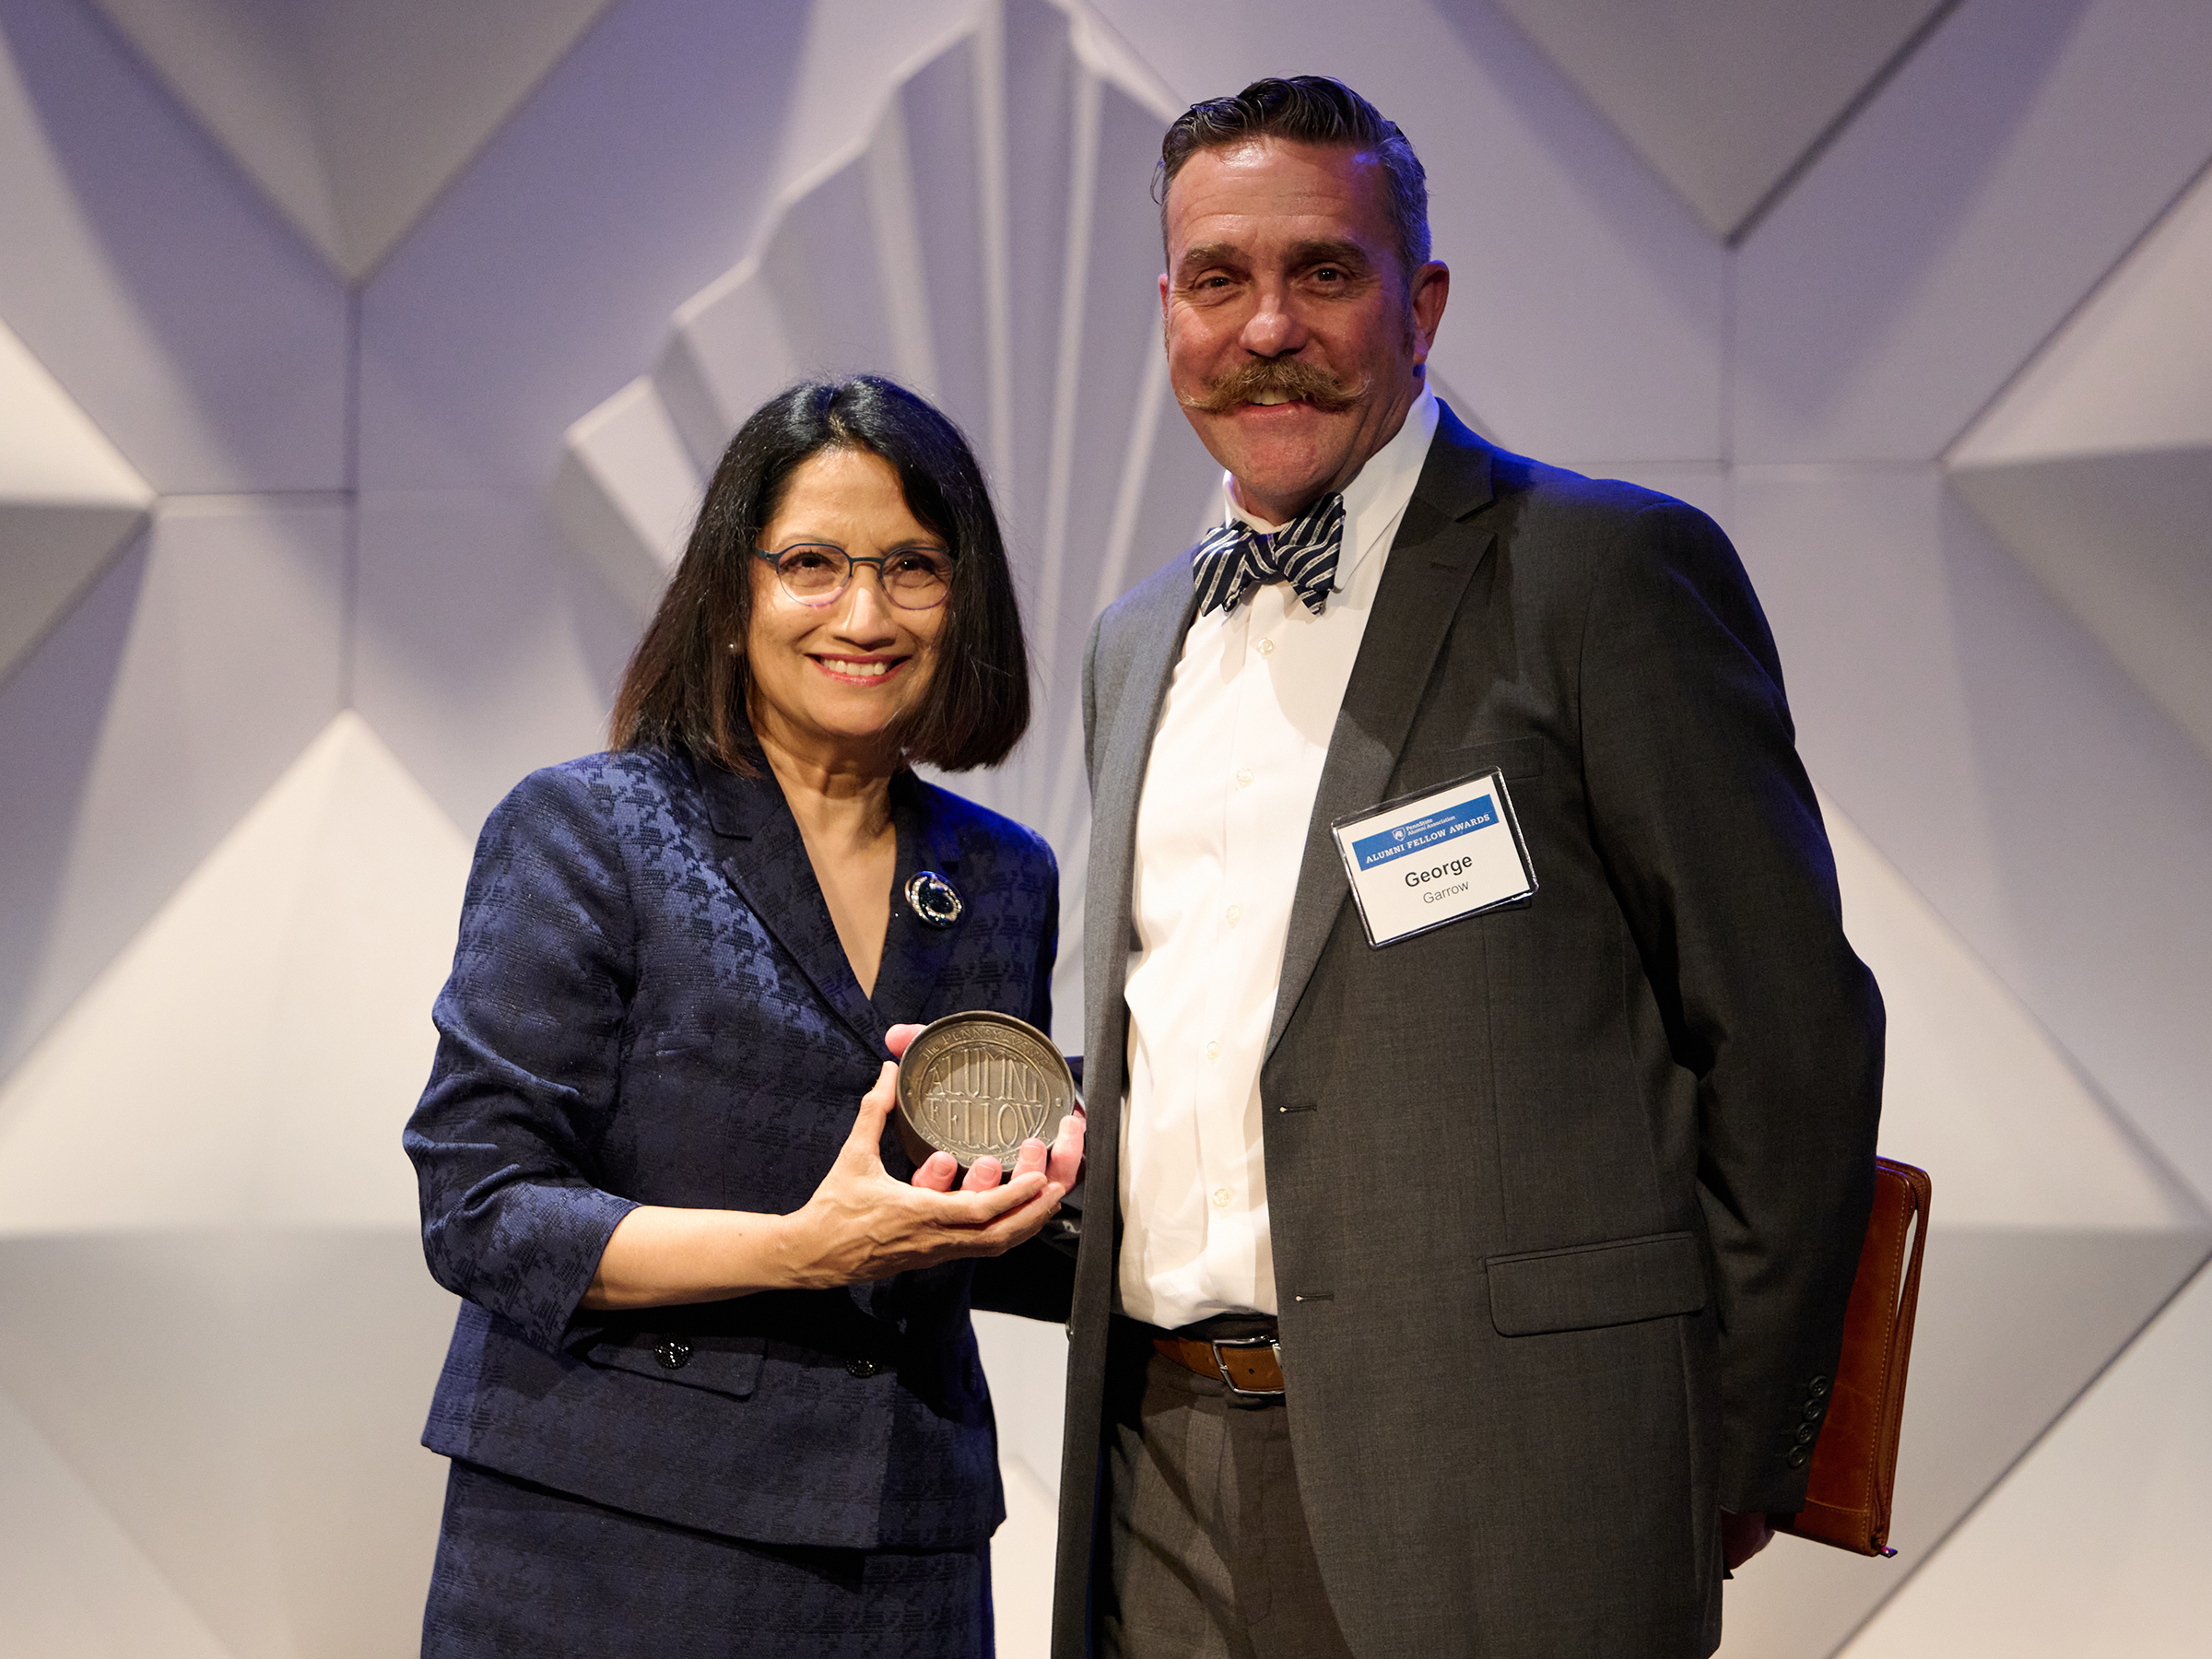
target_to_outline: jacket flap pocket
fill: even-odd
[[[704,1333],[631,1331],[612,1333],[582,1351],[586,1362],[605,1369],[620,1370],[738,1398],[749,1397],[756,1388],[762,1366],[762,1338]]]
[[[1592,1328],[1700,1312],[1707,1300],[1705,1277],[1698,1241],[1687,1230],[1488,1259],[1486,1263],[1493,1324],[1501,1335],[1512,1336]]]

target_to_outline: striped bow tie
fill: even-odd
[[[1267,535],[1235,519],[1208,532],[1197,548],[1193,568],[1201,616],[1217,608],[1233,609],[1253,586],[1287,580],[1311,611],[1318,617],[1324,609],[1338,559],[1344,520],[1342,495],[1332,494],[1323,498],[1279,532]]]

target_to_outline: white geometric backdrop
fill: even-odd
[[[2212,1619],[2200,1540],[2212,1533],[2212,10],[2196,0],[0,0],[0,1653],[304,1656],[411,1651],[442,1471],[415,1442],[452,1307],[421,1270],[397,1129],[420,1082],[473,828],[522,771],[595,746],[618,668],[715,451],[751,404],[796,371],[877,367],[934,393],[975,438],[1006,513],[1036,643],[1041,716],[1012,766],[962,784],[1048,833],[1069,877],[1064,965],[1077,960],[1085,815],[1075,706],[1081,641],[1096,607],[1175,551],[1206,514],[1214,476],[1162,385],[1148,172],[1164,115],[1264,73],[1335,72],[1402,123],[1430,167],[1437,247],[1455,276],[1435,368],[1458,411],[1513,448],[1672,490],[1729,526],[1767,603],[1841,865],[1851,934],[1881,978],[1893,1017],[1884,1145],[1937,1179],[1892,1562],[1864,1562],[1783,1539],[1729,1588],[1732,1655],[2194,1654]],[[986,1329],[1017,1523],[1000,1534],[1002,1651],[1037,1653],[1056,1457],[1058,1332],[994,1319]]]

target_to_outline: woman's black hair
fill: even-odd
[[[629,664],[610,720],[610,747],[689,752],[750,776],[756,772],[747,704],[750,678],[745,653],[751,620],[756,541],[774,515],[793,473],[810,457],[834,448],[871,452],[893,466],[912,516],[948,544],[953,570],[933,672],[921,695],[898,716],[888,735],[905,759],[953,771],[995,764],[1012,751],[1030,718],[1030,682],[1022,624],[1001,535],[981,469],[958,427],[926,401],[887,379],[861,375],[794,385],[762,406],[740,427],[716,468],[684,554]]]

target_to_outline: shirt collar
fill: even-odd
[[[1418,482],[1439,421],[1439,402],[1425,380],[1395,435],[1364,465],[1342,491],[1346,517],[1344,535],[1333,587],[1336,592],[1347,589],[1349,576],[1402,515]],[[1228,516],[1267,535],[1283,528],[1242,509],[1238,503],[1230,474],[1223,472],[1222,493]]]

